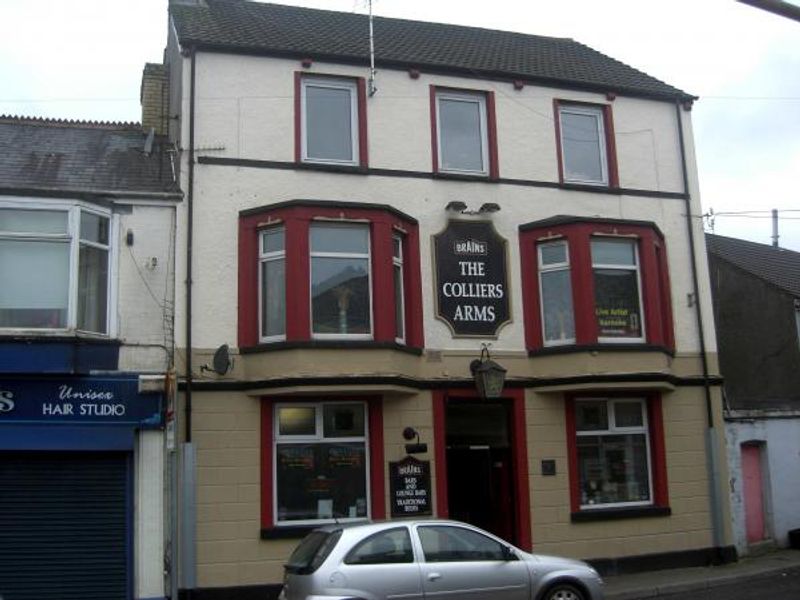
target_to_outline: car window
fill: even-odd
[[[301,574],[313,572],[322,564],[335,546],[341,535],[341,529],[331,532],[316,530],[308,534],[300,543],[292,553],[285,567],[287,571]]]
[[[502,544],[480,533],[464,528],[448,526],[420,526],[418,531],[426,562],[494,561],[505,560],[506,555]]]
[[[354,565],[397,563],[413,563],[413,554],[408,530],[404,527],[380,532],[364,539],[355,546],[347,555],[344,563]]]

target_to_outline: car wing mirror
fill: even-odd
[[[514,561],[518,559],[517,555],[514,552],[511,547],[503,545],[502,549],[502,553],[504,561]]]

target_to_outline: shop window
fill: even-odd
[[[610,106],[570,103],[556,101],[556,115],[560,176],[561,182],[568,183],[617,187],[616,164]]]
[[[363,79],[340,77],[310,76],[296,72],[296,96],[297,160],[303,162],[350,166],[366,166],[366,106]]]
[[[599,509],[620,510],[667,506],[667,492],[664,437],[660,398],[656,396],[649,398],[622,396],[618,397],[576,397],[567,399],[567,413],[572,512],[591,511]]]
[[[533,351],[557,346],[568,347],[639,345],[647,344],[671,350],[674,346],[668,271],[663,236],[653,224],[648,223],[572,217],[559,218],[520,226],[520,235],[523,290],[527,345]]]
[[[496,128],[494,110],[494,96],[490,93],[478,92],[431,87],[432,139],[435,172],[455,174],[478,175],[497,177]]]
[[[360,397],[356,400],[350,398],[302,399],[261,399],[261,492],[262,536],[280,536],[282,531],[306,530],[320,523],[358,521],[383,518],[385,514],[382,401],[376,397]]]
[[[240,218],[239,347],[265,346],[282,342],[329,342],[388,343],[417,348],[422,347],[422,308],[420,280],[418,229],[416,221],[392,209],[370,205],[292,202],[243,213]]]
[[[364,403],[318,403],[306,405],[275,405],[275,524],[306,524],[335,519],[343,520],[368,518],[367,466],[368,462],[367,433]]]
[[[107,211],[75,205],[17,205],[5,204],[0,207],[0,296],[0,328],[16,330],[74,330],[109,335],[110,325],[109,303],[111,279],[111,215]]]

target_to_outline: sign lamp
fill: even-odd
[[[481,397],[487,399],[497,398],[501,396],[503,390],[506,372],[507,370],[491,359],[487,345],[482,346],[480,358],[473,360],[470,364],[470,369],[475,380],[477,389]]]

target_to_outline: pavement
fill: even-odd
[[[790,549],[779,549],[757,556],[740,558],[737,562],[726,565],[659,570],[626,575],[608,576],[604,578],[606,600],[634,600],[644,598],[653,598],[672,594],[689,593],[737,583],[757,577],[773,575],[779,575],[787,570],[800,568],[800,550]]]

